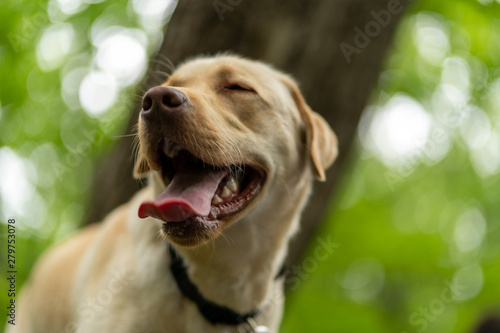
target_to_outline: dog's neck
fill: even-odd
[[[221,236],[213,242],[193,249],[176,248],[180,255],[184,258],[190,278],[206,298],[217,304],[224,305],[239,313],[244,313],[255,310],[267,299],[275,282],[274,278],[280,269],[286,253],[286,244],[277,245],[275,240],[268,236],[267,239],[257,234],[254,227],[249,227],[247,223],[232,227],[242,232],[228,232]],[[283,238],[279,243],[286,242]]]

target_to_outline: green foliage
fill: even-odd
[[[432,1],[423,0],[415,3],[400,24],[393,49],[390,53],[372,102],[377,112],[382,112],[388,100],[402,93],[421,104],[432,119],[433,126],[442,130],[449,140],[431,140],[408,156],[395,162],[389,161],[370,145],[362,132],[338,194],[332,203],[330,215],[318,233],[318,237],[329,237],[340,246],[326,261],[318,261],[316,270],[312,267],[298,289],[288,298],[282,332],[470,332],[486,314],[498,313],[500,306],[500,260],[498,209],[500,181],[497,167],[485,170],[496,163],[500,151],[490,146],[485,165],[477,161],[477,154],[485,148],[480,145],[471,145],[466,134],[476,122],[477,113],[469,111],[470,106],[479,109],[491,125],[490,139],[498,132],[498,105],[496,85],[500,76],[497,68],[500,64],[498,45],[500,5],[493,3],[484,5],[474,1]],[[447,59],[458,59],[468,66],[470,97],[452,107],[436,102],[443,84],[459,85],[464,82],[447,82],[445,71]],[[419,42],[417,28],[430,22],[426,27],[433,26],[441,29],[450,45],[441,56],[427,57]],[[429,158],[434,149],[429,143],[439,147],[448,145],[445,155],[435,160]],[[314,257],[314,250],[318,245],[314,241],[302,264]],[[478,125],[473,140],[487,129]],[[442,117],[445,108],[457,118]],[[451,296],[449,285],[454,282],[456,295]],[[436,30],[426,38],[436,38]],[[361,132],[370,126],[362,126]]]
[[[38,256],[50,245],[61,240],[77,229],[85,216],[85,205],[91,182],[93,164],[123,133],[132,101],[129,96],[134,96],[138,79],[121,80],[109,77],[117,73],[104,73],[100,61],[108,61],[103,45],[114,37],[114,41],[124,41],[133,46],[138,64],[147,64],[147,56],[158,47],[167,15],[162,17],[160,9],[149,20],[133,6],[136,1],[116,1],[112,2],[88,1],[21,0],[17,1],[1,1],[0,6],[0,168],[2,175],[0,181],[0,242],[2,249],[0,263],[3,271],[6,265],[7,218],[16,218],[16,244],[17,292],[21,288]],[[92,73],[97,73],[113,84],[110,91],[116,94],[115,99],[125,102],[115,103],[104,110],[93,110],[80,103],[82,81]],[[3,277],[0,281],[0,305],[7,304],[7,280]],[[119,59],[113,59],[114,63],[130,59],[126,53]],[[145,1],[138,5],[145,7]],[[98,97],[99,90],[93,94]]]

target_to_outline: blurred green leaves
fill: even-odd
[[[132,101],[130,96],[136,96],[136,86],[146,71],[148,58],[160,45],[164,28],[176,4],[172,1],[119,1],[109,2],[85,0],[39,0],[35,1],[4,1],[0,3],[0,173],[0,216],[3,223],[9,218],[16,218],[16,252],[18,272],[17,286],[19,291],[34,262],[47,246],[62,239],[78,228],[85,215],[85,209],[94,163],[123,133]],[[6,295],[1,293],[0,299],[4,305]],[[6,282],[3,278],[0,283],[1,290]],[[6,232],[2,222],[2,235]]]
[[[498,38],[500,31],[500,3],[491,1],[485,4],[476,1],[422,1],[416,2],[401,23],[374,96],[361,121],[357,148],[351,154],[351,161],[338,194],[332,204],[330,216],[317,235],[322,237],[330,236],[341,246],[289,297],[282,332],[470,332],[484,316],[500,312],[500,286],[496,283],[500,278],[499,212],[500,186],[500,135],[499,111],[500,54]]]

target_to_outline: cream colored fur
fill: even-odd
[[[183,91],[192,103],[196,117],[184,131],[196,139],[185,143],[199,158],[224,162],[255,163],[266,172],[266,181],[262,190],[249,207],[236,217],[224,222],[218,235],[208,235],[209,240],[186,247],[175,245],[187,266],[189,276],[207,299],[242,313],[255,309],[260,310],[255,322],[278,332],[283,309],[283,279],[274,280],[285,258],[290,237],[297,231],[301,212],[307,200],[313,178],[325,179],[324,171],[335,159],[337,146],[335,136],[324,120],[308,107],[292,79],[264,64],[232,56],[194,59],[177,69],[165,84]],[[39,260],[23,293],[15,330],[8,332],[81,333],[112,332],[122,333],[133,332],[237,332],[235,327],[211,324],[204,319],[194,304],[181,295],[169,270],[170,257],[167,248],[168,239],[160,236],[161,221],[151,218],[139,219],[137,213],[140,203],[156,196],[166,187],[159,179],[154,163],[148,159],[146,133],[141,133],[141,154],[137,163],[136,176],[148,174],[150,184],[127,203],[113,211],[101,224],[89,227],[48,252]],[[251,95],[226,95],[216,88],[227,83],[220,71],[229,72],[232,77],[251,85],[256,93]],[[204,146],[206,128],[216,128],[217,147]],[[240,131],[230,126],[222,118],[241,122]],[[139,123],[139,131],[145,131],[144,125]]]

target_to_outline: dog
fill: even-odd
[[[152,88],[145,93],[138,122],[139,151],[134,169],[135,178],[148,178],[148,186],[141,190],[128,202],[110,213],[101,224],[90,226],[45,254],[37,264],[21,297],[17,324],[12,332],[90,333],[101,332],[169,332],[278,332],[283,310],[283,278],[279,273],[285,259],[289,240],[298,229],[300,216],[310,193],[314,178],[325,180],[325,171],[337,156],[337,138],[326,121],[308,106],[292,78],[266,64],[225,53],[214,57],[199,57],[182,64],[163,84]]]

